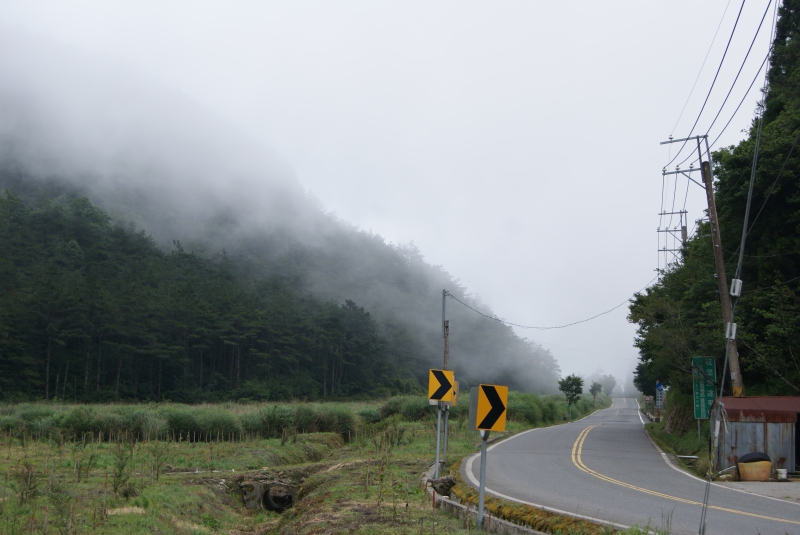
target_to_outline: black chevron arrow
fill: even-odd
[[[481,387],[492,408],[482,421],[477,427],[480,429],[488,429],[492,428],[499,418],[502,416],[506,409],[495,387],[490,385],[482,385]]]
[[[434,392],[430,399],[435,400],[439,400],[445,396],[452,387],[452,385],[444,373],[440,370],[431,370],[436,379],[439,381],[440,385],[439,389]]]

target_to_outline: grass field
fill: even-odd
[[[435,417],[424,397],[405,396],[382,401],[334,404],[264,404],[96,406],[45,404],[0,405],[0,533],[7,534],[149,534],[386,533],[467,533],[465,523],[433,509],[419,478],[434,457]],[[565,406],[559,398],[514,394],[510,398],[508,432],[559,422]],[[245,509],[238,486],[247,481],[282,482],[297,489],[295,505],[282,513]],[[466,411],[459,407],[451,414],[448,465],[475,451],[478,435],[467,430]],[[601,527],[577,525],[562,533],[606,533]],[[586,401],[577,408],[582,416],[595,408]]]

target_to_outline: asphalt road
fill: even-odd
[[[611,408],[598,411],[580,421],[525,432],[490,446],[487,455],[486,494],[627,526],[664,528],[670,523],[672,534],[697,534],[706,483],[669,464],[645,434],[635,399],[615,398]],[[752,534],[771,535],[800,534],[800,505],[785,501],[712,485],[706,524],[706,534]],[[480,470],[480,457],[478,453],[464,461],[463,476],[477,488]]]

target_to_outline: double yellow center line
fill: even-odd
[[[650,495],[690,505],[703,506],[701,502],[694,501],[662,493],[626,483],[599,473],[587,467],[583,462],[581,457],[583,445],[590,431],[598,425],[593,425],[582,430],[574,444],[572,450],[572,461],[575,466],[582,471],[604,481]],[[791,520],[773,517],[731,509],[712,505],[708,505],[709,510],[710,509],[774,521],[800,525],[800,521]]]

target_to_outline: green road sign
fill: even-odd
[[[714,357],[692,357],[692,364],[693,389],[694,397],[694,410],[696,419],[708,419],[711,406],[716,396],[716,374],[715,361]]]

